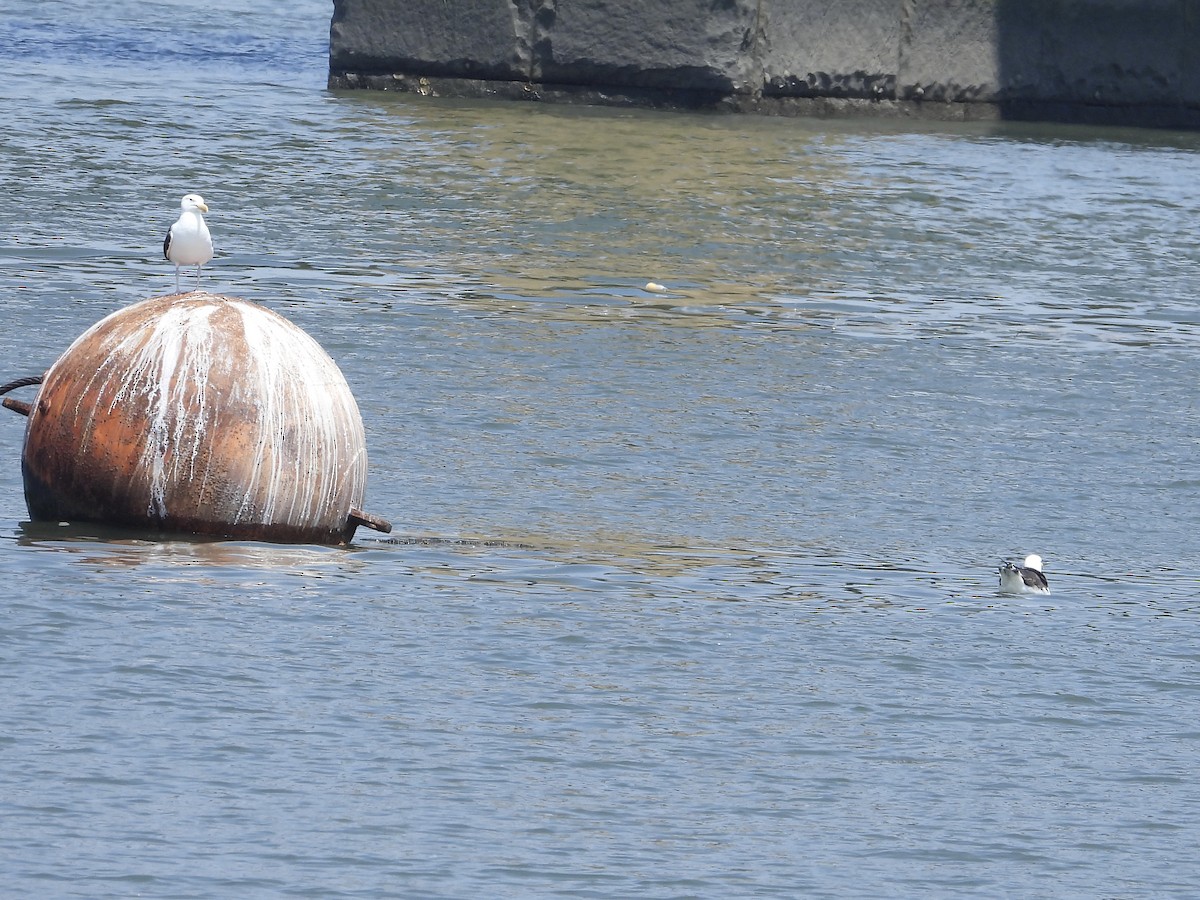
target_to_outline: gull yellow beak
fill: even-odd
[[[201,204],[197,204],[197,208],[206,213],[209,211],[207,204],[203,203],[199,203]]]

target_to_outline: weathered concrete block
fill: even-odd
[[[834,4],[826,0],[795,0],[765,4],[761,30],[760,59],[764,94],[781,97],[854,97],[868,99],[885,99],[894,95],[901,39],[901,0],[848,0]]]
[[[941,0],[935,3],[903,3],[896,96],[900,99],[931,101],[977,102],[996,100],[1002,81],[1002,66],[998,55],[997,8],[1004,0]]]
[[[540,2],[534,17],[534,79],[546,82],[730,93],[756,89],[759,75],[749,52],[756,38],[759,4],[754,0],[675,0],[650,6],[643,0],[573,0],[564,3]]]
[[[1119,105],[1176,103],[1188,96],[1194,104],[1197,94],[1182,94],[1184,60],[1190,60],[1190,68],[1195,71],[1194,45],[1182,43],[1187,32],[1186,17],[1195,17],[1194,4],[1177,0],[1004,0],[995,4],[995,42],[1002,98],[1011,101]]]
[[[1177,53],[1180,69],[1180,100],[1194,107],[1200,107],[1200,53],[1196,52],[1200,44],[1200,3],[1183,1],[1176,33]]]
[[[330,85],[405,91],[671,106],[706,105],[713,108],[830,114],[860,112],[969,118],[1003,115],[1198,127],[1200,119],[1200,2],[1193,0],[665,0],[335,0],[330,49]]]
[[[530,27],[523,4],[500,0],[335,0],[330,33],[330,72],[351,72],[361,76],[401,73],[446,77],[507,80],[525,80],[530,76]]]

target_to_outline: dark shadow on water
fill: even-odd
[[[373,539],[368,542],[371,546],[385,545],[418,547],[489,548],[524,550],[530,550],[537,549],[531,544],[508,540],[476,539],[466,539],[420,536]]]
[[[183,542],[198,544],[220,543],[222,538],[183,533],[178,534],[84,522],[45,522],[25,521],[18,524],[16,543],[20,546],[36,546],[57,542],[132,544],[159,544]]]
[[[185,567],[200,566],[222,569],[269,569],[287,572],[302,572],[314,567],[357,568],[358,564],[347,551],[354,547],[311,544],[292,544],[239,540],[185,533],[156,532],[91,523],[62,523],[25,521],[20,523],[14,535],[17,546],[36,550],[66,553],[99,565],[124,569],[145,566]]]

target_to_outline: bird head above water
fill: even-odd
[[[189,194],[182,197],[180,205],[183,211],[195,211],[207,213],[209,209],[202,197],[197,194]]]

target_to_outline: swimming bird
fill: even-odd
[[[1001,593],[1026,593],[1049,594],[1048,581],[1042,570],[1042,558],[1036,554],[1031,554],[1025,557],[1023,564],[1019,566],[1011,562],[1004,562],[999,570]]]
[[[179,218],[170,226],[163,243],[163,256],[176,265],[176,291],[179,292],[179,270],[182,265],[196,265],[197,287],[200,281],[200,269],[213,258],[213,246],[210,233],[201,213],[208,213],[208,207],[199,194],[188,194],[181,198],[181,212]]]

